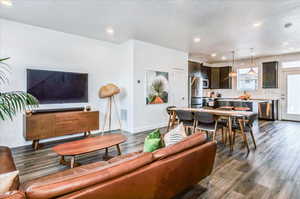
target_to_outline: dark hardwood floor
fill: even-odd
[[[280,121],[273,122],[267,121],[261,121],[255,125],[254,132],[257,144],[257,148],[255,151],[250,138],[249,140],[251,149],[251,153],[247,156],[245,148],[243,148],[242,140],[239,136],[236,141],[235,150],[231,155],[228,147],[219,142],[214,171],[210,179],[209,189],[207,191],[203,188],[207,186],[206,179],[202,181],[196,186],[175,198],[178,199],[189,199],[208,198],[212,199],[219,198],[229,199],[242,198],[253,198],[257,199],[262,198],[279,199],[300,198],[300,123]],[[67,167],[59,164],[59,156],[52,151],[51,147],[63,141],[56,141],[45,144],[41,150],[33,151],[30,146],[13,149],[14,158],[18,169],[19,169],[22,182],[59,171],[67,169]],[[143,142],[147,132],[135,134],[136,135],[126,134],[128,141],[120,146],[124,154],[143,149]],[[105,150],[76,157],[76,161],[85,164],[101,160]],[[118,155],[114,147],[109,150],[110,155]],[[68,140],[75,140],[73,138]]]

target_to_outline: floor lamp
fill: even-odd
[[[117,105],[115,100],[115,96],[120,93],[120,89],[115,85],[113,84],[108,84],[100,88],[99,93],[99,98],[104,99],[108,99],[105,113],[104,124],[102,130],[102,135],[104,134],[106,125],[108,120],[108,130],[111,131],[111,126],[112,110],[112,106],[116,107],[115,108],[117,119],[119,123],[120,128],[121,130],[121,121],[119,115],[118,108],[117,110]]]

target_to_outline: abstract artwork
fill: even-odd
[[[146,104],[159,104],[168,103],[169,85],[169,77],[168,72],[154,71],[147,71],[146,76],[147,83],[146,92]]]

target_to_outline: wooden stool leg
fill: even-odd
[[[172,114],[170,112],[169,116],[169,120],[168,122],[167,133],[169,131],[171,124],[172,118]]]
[[[216,129],[213,133],[213,138],[212,138],[214,142],[216,138]]]
[[[119,144],[116,145],[118,152],[118,154],[121,155],[121,150]]]
[[[252,138],[252,139],[255,149],[257,148],[255,138],[253,134],[253,132],[251,128],[250,130],[250,134]]]
[[[247,137],[244,131],[244,120],[239,120],[239,123],[241,131],[243,138],[245,146],[246,144],[247,149],[247,153],[251,152],[250,151],[248,142]]]
[[[234,151],[233,150],[232,139],[232,120],[230,116],[228,119],[228,125],[229,131],[228,135],[230,148],[230,152]]]

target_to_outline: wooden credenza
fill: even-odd
[[[70,111],[68,112],[41,113],[29,115],[24,115],[24,126],[25,124],[23,135],[26,140],[33,140],[33,144],[34,149],[39,149],[39,140],[44,139],[62,136],[81,133],[90,133],[90,131],[97,130],[99,129],[99,111]]]

